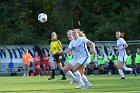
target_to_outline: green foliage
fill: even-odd
[[[139,23],[140,25],[140,0],[5,0],[7,1],[1,0],[0,11],[1,15],[0,16],[1,21],[0,22],[0,44],[36,44],[49,43],[50,39],[50,34],[54,31],[58,34],[58,38],[63,42],[61,43],[67,43],[69,42],[66,36],[66,32],[70,29],[77,28],[79,28],[84,31],[89,39],[94,40],[115,40],[115,32],[119,30],[125,32],[125,39],[128,40],[135,40],[140,39],[139,34],[140,34],[139,30],[140,28]],[[48,16],[48,20],[46,23],[42,23],[38,22],[37,17],[40,12],[45,12]]]

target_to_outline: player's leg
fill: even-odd
[[[35,71],[36,75],[38,75],[37,64],[37,62],[34,62]]]
[[[44,76],[46,75],[46,64],[44,62],[43,66]]]
[[[47,79],[49,80],[53,80],[55,77],[54,78],[55,74],[55,67],[57,63],[54,61],[53,61],[51,65],[52,73],[50,78]]]
[[[38,62],[37,67],[37,71],[39,77],[40,75],[40,64]]]
[[[118,61],[118,71],[121,78],[121,79],[125,79],[124,73],[123,70],[124,62],[121,62],[119,59]]]
[[[24,64],[24,72],[23,77],[25,77],[27,72],[27,67],[26,66],[28,65]]]
[[[29,75],[30,65],[27,65],[27,70],[26,74],[27,72],[26,76],[28,77]]]
[[[77,80],[73,73],[70,71],[74,68],[73,67],[70,63],[67,63],[64,67],[64,69],[63,70],[66,75],[72,78],[72,80],[76,81]],[[74,83],[69,83],[71,84],[75,83],[73,82]]]
[[[77,81],[80,83],[77,85],[78,86],[74,88],[80,88],[85,85],[82,79],[80,72],[78,71],[82,66],[83,68],[83,65],[77,62],[74,66],[73,69],[74,74],[77,79]]]
[[[80,73],[82,77],[82,79],[84,83],[86,88],[88,88],[93,85],[88,81],[88,80],[86,76],[84,75],[85,69],[84,65],[83,67],[82,67],[78,70]]]
[[[63,68],[61,63],[57,63],[60,70],[61,75],[63,76],[61,80],[66,80],[66,77],[64,71],[63,73]]]
[[[50,67],[48,66],[46,66],[48,73],[49,76],[50,74]]]

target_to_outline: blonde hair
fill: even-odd
[[[123,38],[125,33],[121,31],[118,31],[115,33],[119,32],[120,33],[120,37]]]
[[[82,37],[86,37],[85,32],[84,34],[81,30],[80,32],[80,29],[73,29],[76,30],[79,36]]]
[[[67,33],[72,33],[72,30],[68,30]]]

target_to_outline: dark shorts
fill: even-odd
[[[89,64],[94,64],[94,62],[90,62]]]
[[[53,61],[57,61],[55,62],[60,63],[59,56],[59,54],[57,53],[52,56],[54,57]]]

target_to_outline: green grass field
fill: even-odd
[[[78,84],[76,83],[73,85],[69,85],[70,79],[71,78],[66,78],[68,79],[64,81],[60,80],[61,78],[61,76],[57,76],[55,80],[51,81],[48,80],[48,76],[43,76],[37,77],[39,76],[30,77],[14,76],[16,77],[4,76],[0,76],[0,93],[140,93],[140,77],[138,76],[130,75],[126,75],[126,79],[125,80],[121,80],[118,75],[96,75],[92,76],[88,76],[89,81],[94,85],[88,89],[84,88],[84,87],[81,89],[75,89],[75,86]]]

